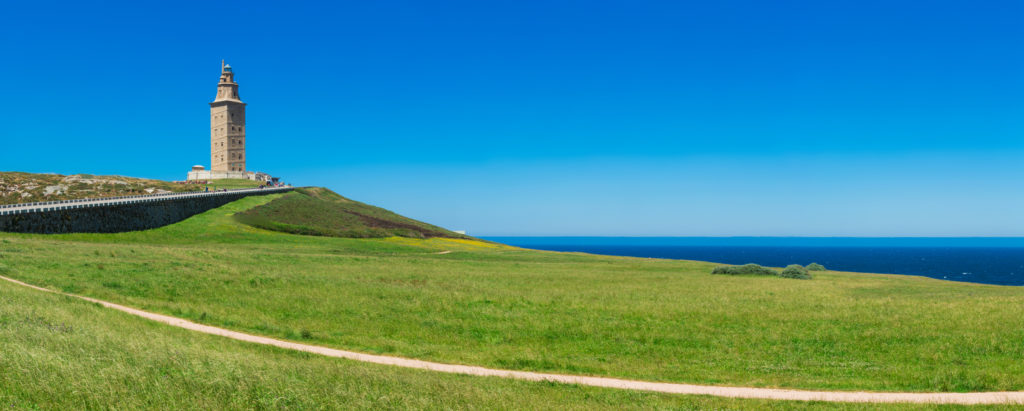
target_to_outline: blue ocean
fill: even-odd
[[[782,266],[817,262],[832,270],[843,271],[916,275],[954,281],[1004,285],[1024,285],[1024,237],[977,238],[853,238],[831,237],[824,238],[802,237],[485,237],[485,239],[524,248],[558,251],[570,251],[609,255],[709,261],[730,264],[756,263],[767,266]]]

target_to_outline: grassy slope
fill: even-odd
[[[229,215],[283,197],[279,195],[244,199],[171,226],[145,232],[48,236],[0,234],[0,264],[7,265],[11,276],[38,284],[249,332],[343,348],[466,364],[680,382],[803,388],[933,391],[1024,390],[1024,333],[1024,292],[1022,288],[952,283],[916,277],[825,272],[810,282],[767,277],[711,276],[709,263],[607,257],[531,251],[454,239],[357,239],[298,236],[259,230],[235,222]]]
[[[702,396],[678,396],[452,375],[358,363],[242,343],[153,323],[78,300],[46,294],[0,281],[0,379],[0,409],[435,409],[740,409],[877,409],[877,406],[722,399]],[[959,408],[918,406],[911,409]],[[901,406],[884,406],[888,409],[905,409]]]
[[[208,184],[202,185],[202,187],[209,186],[211,190],[214,189],[231,189],[254,188],[264,184],[263,182],[243,179],[216,179],[214,180],[209,180]]]
[[[450,238],[470,238],[442,228],[404,217],[387,210],[348,199],[324,188],[307,187],[299,189],[267,204],[259,206],[236,215],[239,221],[257,227],[281,232],[310,235],[358,238],[379,238],[395,236],[418,238],[445,237]]]
[[[146,194],[152,192],[174,192],[199,190],[197,186],[188,186],[164,181],[117,176],[96,176],[81,174],[67,176],[55,174],[37,174],[18,172],[0,172],[0,204],[9,204],[100,197]],[[51,194],[46,194],[47,186],[51,188]]]

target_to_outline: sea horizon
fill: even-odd
[[[834,245],[849,246],[868,246],[875,245],[898,246],[925,246],[940,245],[961,247],[982,246],[1001,246],[1024,247],[1024,236],[748,236],[633,236],[611,235],[505,235],[497,236],[485,235],[478,238],[501,242],[500,239],[535,240],[547,243],[558,243],[569,241],[583,240],[595,243],[615,242],[621,240],[640,242],[650,241],[662,244],[694,244],[705,245],[710,242],[734,245],[754,246],[759,245],[777,245],[781,242],[793,246],[830,246]]]
[[[754,263],[771,267],[783,267],[790,264],[806,265],[812,263],[824,264],[830,270],[850,272],[915,275],[945,280],[1000,285],[1024,285],[1024,237],[623,237],[549,236],[487,236],[480,238],[519,247],[552,251],[577,252],[605,255],[704,261],[723,264],[739,264]]]

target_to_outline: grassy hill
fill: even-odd
[[[0,204],[10,204],[74,199],[191,191],[201,190],[204,186],[179,184],[165,181],[118,176],[96,176],[88,174],[61,175],[57,174],[39,174],[19,172],[0,172]],[[259,183],[248,180],[212,180],[209,185],[213,189],[227,188],[228,189],[257,187]]]
[[[0,204],[6,204],[102,197],[188,191],[197,190],[196,186],[188,186],[164,181],[117,176],[95,176],[87,174],[64,175],[54,174],[38,174],[18,172],[0,172]]]
[[[289,233],[309,235],[362,238],[379,238],[395,236],[417,238],[471,238],[439,227],[411,219],[381,208],[348,199],[324,188],[307,187],[298,189],[270,202],[236,214],[237,220],[255,227]]]
[[[9,276],[55,289],[81,294],[241,331],[347,349],[462,364],[676,382],[810,389],[940,391],[1021,390],[1024,386],[1024,328],[1015,326],[1024,315],[1024,288],[955,283],[917,277],[826,272],[807,282],[774,277],[712,276],[712,263],[612,257],[533,251],[463,239],[398,237],[367,239],[302,236],[264,230],[239,223],[233,216],[287,198],[288,194],[243,199],[171,226],[133,233],[50,235],[0,234],[0,260]],[[171,362],[167,372],[181,372],[182,365]],[[279,372],[267,364],[266,375]]]

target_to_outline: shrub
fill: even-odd
[[[730,275],[737,274],[735,271],[735,267],[729,266],[718,266],[714,267],[711,273],[712,274]]]
[[[771,269],[763,267],[757,264],[746,264],[741,266],[720,266],[716,267],[712,270],[712,274],[737,275],[767,275],[771,276],[778,275],[778,273]]]
[[[807,271],[826,271],[826,269],[823,265],[816,263],[811,263],[806,266]]]
[[[812,277],[808,270],[802,266],[794,264],[786,267],[778,276],[786,278],[803,279],[811,279]]]

